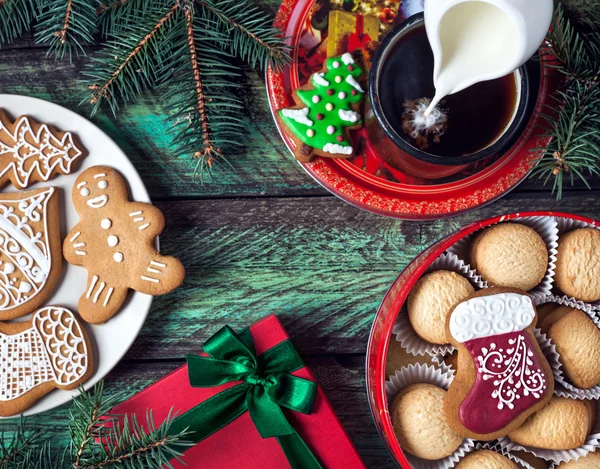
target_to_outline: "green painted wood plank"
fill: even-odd
[[[327,396],[330,400],[343,425],[368,467],[383,469],[396,467],[379,437],[372,420],[367,401],[365,389],[364,362],[362,357],[346,359],[340,362],[330,357],[309,357],[306,362],[312,370]],[[124,393],[129,396],[141,390],[181,365],[181,363],[121,363],[106,379],[106,390],[108,394]],[[68,440],[67,423],[69,403],[61,407],[26,419],[32,427],[46,428],[52,437],[53,444],[56,448]],[[0,426],[10,430],[14,425],[14,421],[0,422]]]
[[[600,198],[583,196],[570,196],[557,205],[553,200],[526,194],[514,194],[490,206],[466,215],[442,221],[418,223],[402,222],[368,214],[331,197],[298,198],[230,199],[159,203],[167,218],[167,228],[161,241],[163,251],[180,257],[186,267],[187,277],[182,287],[172,294],[156,298],[146,324],[127,358],[174,358],[200,349],[202,343],[225,323],[240,329],[268,313],[278,314],[303,354],[344,353],[364,353],[371,324],[379,304],[390,285],[403,268],[427,246],[470,222],[490,216],[519,211],[553,209],[600,217]]]
[[[153,95],[144,96],[137,104],[123,107],[116,117],[107,112],[92,119],[117,142],[133,162],[154,199],[247,196],[283,196],[324,195],[328,192],[311,179],[295,161],[281,140],[272,119],[267,102],[263,74],[246,70],[248,114],[244,120],[248,134],[248,143],[245,151],[228,157],[234,171],[225,164],[217,165],[213,180],[209,180],[203,185],[194,181],[192,163],[189,158],[178,158],[170,145],[171,138],[164,120],[165,116],[159,99]],[[0,92],[27,95],[52,101],[87,116],[88,108],[78,106],[86,89],[78,74],[87,58],[76,59],[73,64],[58,62],[45,58],[45,49],[0,49]],[[544,188],[541,181],[526,181],[519,190],[550,192],[548,188]],[[592,178],[592,186],[600,189],[600,178]]]
[[[254,195],[325,194],[325,190],[312,180],[295,161],[281,140],[269,112],[262,73],[246,71],[248,90],[245,97],[248,103],[249,114],[244,119],[248,136],[248,142],[244,154],[227,155],[233,170],[224,163],[216,166],[213,181],[209,180],[203,185],[194,180],[192,159],[185,157],[178,158],[170,145],[171,139],[162,106],[156,96],[146,95],[136,105],[124,106],[115,117],[108,111],[91,119],[116,141],[134,163],[154,198]],[[88,108],[79,104],[86,91],[79,74],[86,59],[75,60],[73,64],[46,59],[44,49],[18,50],[0,50],[0,93],[22,94],[55,102],[88,117]]]

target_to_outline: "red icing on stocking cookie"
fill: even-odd
[[[499,430],[511,422],[514,418],[540,401],[547,387],[540,360],[533,351],[531,340],[526,334],[521,331],[474,339],[464,343],[470,353],[477,369],[476,383],[460,408],[459,418],[465,427],[474,432],[483,434]]]
[[[449,318],[447,330],[451,342],[459,349],[459,355],[457,375],[450,388],[444,408],[447,417],[453,427],[462,434],[476,439],[493,439],[504,435],[521,424],[528,416],[543,406],[551,397],[554,385],[551,370],[533,335],[533,328],[537,319],[536,311],[529,296],[517,290],[494,288],[478,292],[456,306]]]

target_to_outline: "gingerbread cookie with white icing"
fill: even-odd
[[[362,127],[362,117],[359,111],[364,92],[357,80],[362,74],[362,70],[358,67],[350,53],[346,53],[341,56],[328,58],[324,69],[312,75],[308,84],[296,90],[293,95],[296,106],[279,110],[277,115],[284,125],[286,131],[292,138],[296,145],[294,155],[300,162],[309,162],[316,156],[336,158],[348,158],[355,154],[356,149],[350,141],[349,130]]]
[[[0,320],[7,320],[23,316],[30,313],[43,304],[53,292],[60,277],[62,265],[61,242],[58,201],[59,195],[57,189],[51,187],[35,190],[0,194]]]
[[[72,312],[65,308],[57,306],[48,306],[36,311],[28,322],[0,323],[0,415],[7,416],[17,415],[27,409],[39,399],[54,389],[73,390],[86,381],[93,371],[92,349],[85,331]]]
[[[489,288],[476,292],[457,304],[449,315],[446,324],[447,337],[458,350],[457,371],[444,400],[444,413],[450,425],[461,435],[479,440],[492,440],[503,436],[521,425],[531,415],[546,405],[552,397],[554,386],[552,370],[541,350],[533,331],[537,321],[537,312],[530,297],[522,290],[507,288]]]
[[[125,181],[116,170],[105,166],[94,166],[83,172],[76,180],[72,193],[73,202],[81,220],[69,233],[63,243],[64,256],[69,263],[85,267],[88,271],[88,280],[86,290],[80,298],[78,305],[80,315],[87,322],[96,324],[105,322],[117,313],[124,301],[129,289],[152,295],[160,295],[172,291],[182,283],[184,276],[184,268],[176,258],[161,255],[155,248],[155,239],[164,229],[164,217],[159,209],[149,204],[129,201]]]
[[[30,116],[20,116],[13,122],[4,111],[0,109],[0,188],[10,182],[16,187],[20,189],[26,188],[38,181],[47,181],[59,174],[70,174],[87,154],[87,150],[82,146],[75,135],[70,132],[61,132],[47,124],[39,123]]]

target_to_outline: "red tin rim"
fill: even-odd
[[[531,150],[545,145],[549,140],[534,135],[534,128],[540,121],[540,112],[548,101],[548,90],[557,87],[560,77],[546,68],[542,72],[538,101],[533,116],[524,133],[524,137],[517,142],[506,156],[501,158],[483,170],[455,182],[433,185],[404,184],[387,181],[362,170],[347,160],[320,158],[311,163],[301,165],[318,183],[343,200],[359,208],[381,215],[411,220],[437,219],[459,214],[488,204],[509,192],[524,179],[535,164],[536,156]],[[288,44],[297,44],[303,22],[315,0],[283,0],[274,24],[283,30],[287,37]],[[297,67],[291,66],[280,72],[267,69],[266,78],[267,94],[272,114],[281,107],[293,104],[285,88],[298,83]],[[281,129],[278,120],[274,119],[280,135],[289,149],[294,149],[294,144],[290,137]],[[294,49],[293,61],[297,61],[297,49]]]
[[[468,235],[482,228],[497,223],[524,217],[537,216],[549,216],[572,219],[599,226],[600,222],[590,218],[563,212],[541,211],[519,212],[490,218],[478,221],[466,226],[434,243],[413,260],[399,275],[388,290],[379,307],[373,323],[367,347],[366,364],[366,385],[370,409],[377,428],[386,446],[394,458],[403,468],[408,469],[412,468],[395,436],[388,408],[387,396],[385,390],[385,372],[388,349],[392,334],[392,329],[400,310],[410,290],[429,265],[451,245]],[[413,269],[405,283],[398,288],[397,284],[405,272]],[[387,309],[395,312],[388,315],[382,325],[378,324]],[[375,334],[388,339],[376,341],[374,339]],[[377,416],[381,416],[381,428],[378,422]],[[378,328],[382,328],[379,333],[374,331]],[[369,365],[375,364],[374,369]],[[390,297],[395,294],[394,298]]]

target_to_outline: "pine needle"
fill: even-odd
[[[142,20],[131,18],[112,35],[102,51],[93,57],[83,73],[92,83],[88,86],[90,92],[83,101],[91,104],[91,113],[92,117],[99,109],[105,100],[115,115],[121,102],[130,103],[135,101],[139,95],[153,88],[161,76],[157,74],[162,58],[162,50],[169,46],[164,43],[169,31],[175,23],[176,14],[179,10],[179,4],[166,0],[153,0]]]
[[[208,21],[204,23],[223,31],[232,40],[222,43],[232,54],[249,63],[250,67],[263,69],[269,66],[276,70],[280,70],[285,65],[290,62],[289,47],[282,42],[283,32],[272,26],[272,20],[265,15],[260,9],[246,1],[232,0],[194,0],[199,7],[200,15]]]
[[[50,45],[46,56],[52,56],[59,60],[67,57],[71,61],[74,55],[85,55],[84,46],[93,44],[97,21],[95,6],[91,0],[44,0],[39,2],[40,6],[39,22],[36,27],[36,42]]]
[[[0,4],[0,46],[7,43],[11,43],[25,32],[30,30],[33,22],[37,15],[37,10],[35,0],[7,0]]]

